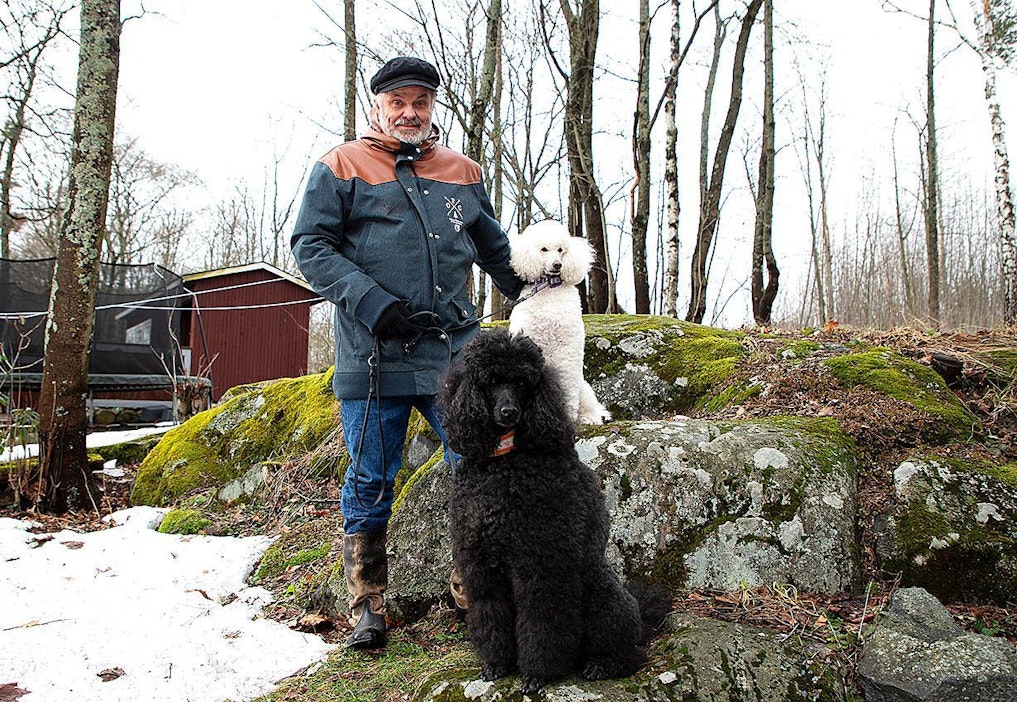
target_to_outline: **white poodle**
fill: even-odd
[[[593,390],[583,375],[585,336],[579,292],[576,287],[586,276],[594,260],[593,248],[585,238],[570,236],[566,228],[557,221],[548,220],[531,225],[518,235],[511,238],[511,264],[518,276],[529,283],[520,297],[525,299],[514,307],[510,316],[510,333],[524,333],[534,340],[541,349],[548,365],[558,370],[572,417],[583,424],[601,424],[612,416],[597,399]]]

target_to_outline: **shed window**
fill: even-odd
[[[148,319],[128,328],[125,333],[125,342],[128,344],[149,345],[151,341],[151,319]]]

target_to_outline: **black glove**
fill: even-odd
[[[420,332],[420,327],[412,322],[410,318],[412,311],[407,301],[397,301],[385,308],[379,318],[373,331],[376,336],[381,339],[404,338],[412,338]]]

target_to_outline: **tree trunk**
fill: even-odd
[[[357,52],[355,14],[355,0],[344,0],[344,23],[343,27],[345,48],[344,118],[344,139],[351,142],[357,138],[356,127],[357,58]]]
[[[913,279],[907,253],[907,239],[910,234],[911,229],[910,225],[906,225],[901,197],[901,190],[898,161],[895,146],[893,152],[893,168],[895,199],[895,218],[897,233],[898,254],[900,263],[905,307],[905,314],[907,318],[911,318],[915,311],[913,285]]]
[[[650,29],[649,0],[639,0],[639,23],[638,27],[639,59],[637,75],[637,91],[632,140],[634,171],[635,175],[631,195],[632,253],[633,260],[632,264],[635,298],[635,313],[648,315],[650,311],[648,270],[646,251],[646,243],[650,203],[650,112],[649,99]]]
[[[593,93],[596,49],[599,35],[599,0],[578,0],[578,7],[575,11],[568,0],[558,0],[565,18],[569,36],[570,70],[568,78],[564,129],[570,170],[569,212],[568,225],[572,236],[587,236],[598,257],[590,273],[587,288],[587,311],[598,313],[616,312],[617,308],[607,244],[602,195],[595,179],[592,139],[593,133]]]
[[[665,157],[664,182],[667,217],[665,267],[662,295],[662,311],[665,316],[677,317],[677,300],[679,253],[679,241],[678,230],[680,215],[678,176],[676,106],[678,72],[680,60],[680,0],[671,0],[672,16],[668,81],[665,91]]]
[[[119,0],[83,0],[81,7],[81,29],[77,95],[73,133],[68,208],[62,221],[60,244],[52,286],[46,332],[46,346],[40,403],[40,468],[42,491],[39,498],[41,508],[58,512],[89,507],[89,475],[85,439],[87,426],[86,403],[90,339],[92,334],[100,252],[107,208],[113,145],[121,25]]]
[[[692,262],[692,293],[686,320],[696,323],[702,323],[706,311],[707,271],[707,261],[719,219],[721,195],[727,156],[732,142],[736,123],[741,104],[745,57],[752,27],[763,0],[750,0],[736,45],[732,74],[732,84],[728,109],[720,135],[708,186],[701,204],[697,239]]]
[[[934,49],[935,27],[935,8],[937,0],[929,0],[929,10],[927,42],[927,130],[925,143],[927,174],[927,186],[925,190],[925,230],[928,282],[928,304],[927,315],[931,324],[938,327],[940,319],[940,270],[939,247],[939,182],[935,109],[934,72],[935,60]]]
[[[993,48],[993,18],[988,0],[971,0],[979,41],[979,52],[985,77],[985,95],[990,121],[994,151],[995,179],[995,190],[997,210],[997,234],[1000,248],[1003,295],[1003,321],[1007,324],[1017,324],[1017,234],[1015,230],[1015,211],[1010,182],[1008,153],[1005,135],[1005,126],[996,89],[996,66]]]
[[[772,231],[775,182],[775,131],[772,0],[764,0],[764,94],[762,144],[760,153],[752,266],[751,293],[754,318],[758,325],[770,325],[773,304],[779,287],[779,271],[772,248]],[[763,270],[765,264],[765,277]]]
[[[479,163],[483,163],[483,137],[490,110],[497,70],[498,48],[500,42],[502,6],[501,0],[490,0],[486,13],[487,23],[482,65],[476,93],[469,111],[465,154]]]

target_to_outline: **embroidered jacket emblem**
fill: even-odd
[[[451,198],[446,196],[445,200],[447,211],[447,216],[450,222],[453,226],[456,232],[460,232],[464,222],[463,208],[462,201],[457,198]]]

